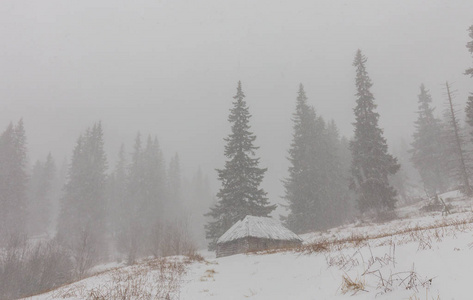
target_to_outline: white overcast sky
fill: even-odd
[[[223,166],[223,139],[229,131],[227,118],[237,81],[241,79],[253,117],[252,127],[257,136],[262,165],[269,168],[264,186],[273,202],[279,202],[283,191],[280,180],[286,176],[287,166],[286,156],[291,137],[291,115],[294,110],[297,89],[300,82],[304,83],[310,102],[324,118],[335,120],[343,135],[351,137],[355,89],[352,63],[355,52],[360,47],[368,59],[368,70],[374,84],[373,89],[381,116],[380,121],[389,143],[394,144],[401,138],[410,140],[419,86],[423,82],[431,92],[440,113],[444,99],[442,85],[447,80],[453,82],[461,110],[469,92],[473,92],[473,80],[463,75],[464,70],[473,65],[473,60],[464,46],[469,40],[467,28],[473,24],[473,0],[441,1],[429,0],[391,1],[326,1],[182,0],[163,1],[155,0],[114,1],[82,0],[78,1],[50,0],[35,1],[1,0],[0,7],[0,130],[23,116],[26,125],[31,161],[42,158],[50,151],[59,160],[70,154],[79,133],[96,121],[103,121],[109,159],[113,164],[120,144],[124,141],[130,151],[133,138],[137,131],[158,136],[167,158],[177,151],[187,172],[194,171],[200,164],[213,180],[216,176],[214,169]]]

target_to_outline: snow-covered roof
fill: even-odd
[[[242,220],[240,220],[236,223],[218,239],[217,243],[224,243],[246,237],[252,237],[276,240],[287,240],[294,241],[294,240],[303,241],[300,237],[285,227],[278,221],[274,219],[265,217],[257,217],[248,215]]]

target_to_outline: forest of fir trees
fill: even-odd
[[[157,139],[149,136],[144,141],[138,133],[131,152],[127,152],[125,146],[121,146],[116,163],[110,168],[104,148],[104,136],[101,122],[87,129],[78,137],[69,161],[58,168],[51,153],[43,160],[38,160],[31,167],[28,161],[26,131],[21,119],[17,124],[10,124],[0,135],[0,212],[0,247],[7,249],[24,249],[19,252],[13,251],[13,258],[25,260],[25,252],[35,257],[43,252],[45,258],[35,270],[45,275],[51,268],[52,260],[58,260],[54,285],[85,276],[88,269],[98,263],[119,259],[131,264],[140,258],[152,255],[157,257],[181,254],[190,254],[204,245],[204,214],[213,200],[208,178],[199,168],[189,181],[182,175],[179,157],[176,153],[167,163]],[[0,295],[4,296],[3,291],[16,280],[0,262]],[[45,278],[33,274],[35,284],[21,290],[18,295],[36,288],[45,288]],[[38,246],[30,251],[27,241],[33,239],[39,241]],[[18,271],[19,276],[26,276]]]
[[[183,177],[178,154],[166,162],[157,137],[137,135],[133,145],[120,147],[116,161],[112,165],[104,150],[105,139],[101,122],[95,123],[78,137],[69,160],[58,165],[51,153],[32,164],[28,160],[27,136],[23,120],[8,125],[0,135],[0,247],[9,251],[7,257],[17,261],[19,268],[13,277],[5,268],[4,261],[0,260],[0,297],[13,298],[50,288],[84,276],[89,268],[100,262],[121,259],[131,264],[141,257],[187,254],[196,250],[195,240],[206,235],[210,249],[214,249],[216,239],[237,221],[248,215],[271,217],[276,208],[275,199],[269,199],[262,185],[267,169],[260,165],[260,159],[257,155],[256,134],[252,133],[250,107],[246,101],[241,82],[238,83],[228,119],[231,131],[225,140],[225,164],[216,172],[221,185],[215,200],[209,186],[209,179],[199,169],[190,180]],[[283,197],[288,215],[280,216],[283,223],[298,234],[330,228],[358,218],[371,215],[377,218],[395,217],[395,208],[400,200],[407,205],[411,201],[410,190],[417,185],[417,194],[432,200],[445,191],[459,189],[469,196],[473,192],[470,181],[473,170],[473,89],[463,109],[458,109],[452,86],[446,81],[444,113],[440,113],[435,109],[429,89],[421,83],[418,96],[412,95],[418,106],[411,144],[403,143],[400,159],[391,154],[383,131],[380,127],[376,101],[371,89],[373,83],[368,74],[368,59],[358,50],[354,58],[355,78],[353,137],[341,137],[334,120],[328,121],[316,112],[301,84],[295,98],[292,141],[288,146],[288,176],[281,179],[285,190]],[[28,238],[44,239],[46,244],[39,243],[33,252],[25,251]],[[473,58],[473,25],[468,29],[471,40],[465,45]],[[410,163],[418,172],[419,182],[415,182],[407,171]],[[472,64],[463,73],[473,79],[473,59]],[[25,278],[29,285],[14,284]],[[461,121],[462,111],[466,119]]]

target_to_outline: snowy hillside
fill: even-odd
[[[203,261],[189,261],[182,258],[169,258],[165,260],[150,260],[135,266],[115,269],[30,299],[110,299],[127,294],[132,299],[177,299],[188,300],[211,299],[357,299],[456,299],[470,299],[470,285],[473,262],[473,215],[471,209],[471,199],[462,199],[456,194],[443,195],[443,199],[452,206],[450,215],[444,217],[440,212],[420,213],[421,203],[399,209],[401,218],[384,224],[360,223],[327,231],[303,235],[306,243],[301,249],[244,254],[215,259],[209,256]]]

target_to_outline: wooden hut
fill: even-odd
[[[298,246],[302,244],[302,239],[297,235],[285,227],[278,221],[271,218],[250,216],[247,216],[236,223],[217,240],[217,247],[216,256],[220,257],[253,251],[257,251],[269,249],[288,247]]]

